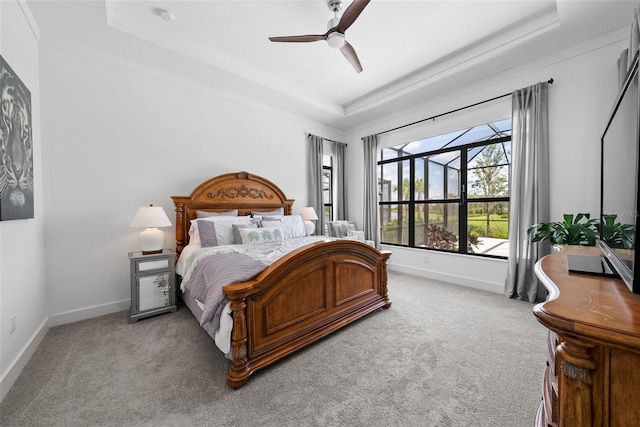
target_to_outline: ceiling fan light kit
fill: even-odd
[[[332,48],[338,48],[344,45],[345,43],[345,37],[344,35],[337,32],[333,32],[328,35],[326,40],[328,45]]]
[[[341,18],[338,18],[337,13],[342,9],[342,0],[328,0],[327,4],[329,8],[336,16],[328,21],[326,33],[319,35],[306,35],[294,36],[272,37],[268,38],[273,42],[312,42],[325,40],[330,47],[339,49],[348,61],[359,74],[363,70],[354,48],[346,41],[345,32],[355,21],[367,5],[370,0],[354,0],[344,12]]]

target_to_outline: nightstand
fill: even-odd
[[[164,249],[161,253],[144,255],[140,252],[129,252],[131,287],[131,303],[129,321],[133,322],[146,317],[168,312],[175,312],[177,308],[175,300],[175,251]]]

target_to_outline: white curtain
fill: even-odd
[[[377,166],[377,135],[372,135],[363,138],[364,154],[364,222],[363,227],[366,239],[374,241],[376,248],[380,249],[379,222],[378,189]]]
[[[347,181],[346,172],[346,158],[347,144],[339,142],[334,142],[334,163],[336,190],[336,210],[334,219],[341,220],[349,220],[347,204],[347,190],[346,185]]]
[[[533,224],[549,221],[549,158],[548,123],[548,83],[544,82],[513,92],[512,97],[512,161],[509,217],[509,251],[507,277],[504,291],[507,297],[534,302],[545,299],[546,293],[534,274],[534,263],[541,257],[549,253],[549,245],[545,243],[530,243],[526,230]]]
[[[310,134],[308,136],[309,147],[308,166],[308,205],[314,208],[318,217],[314,234],[323,234],[324,227],[323,190],[322,178],[323,170],[323,138]]]

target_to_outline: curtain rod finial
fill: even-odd
[[[552,78],[551,77],[548,81],[549,84],[553,84],[554,83],[554,79]]]

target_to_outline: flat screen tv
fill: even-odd
[[[636,55],[618,95],[601,139],[601,195],[599,239],[597,243],[603,252],[606,261],[614,272],[621,278],[632,292],[640,294],[640,275],[635,275],[635,266],[639,264],[638,253],[635,249],[639,227],[639,201],[638,192],[640,144],[640,96],[638,88],[638,55]]]

